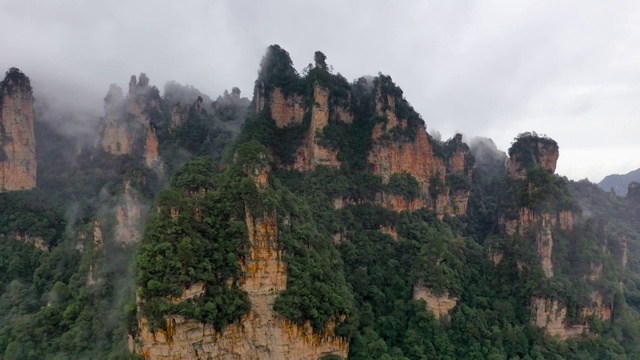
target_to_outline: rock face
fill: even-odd
[[[329,122],[329,98],[330,94],[327,90],[316,84],[313,93],[314,104],[311,110],[311,125],[303,144],[299,149],[297,153],[294,169],[302,171],[309,171],[314,169],[319,165],[323,165],[333,167],[340,167],[340,163],[337,159],[337,151],[326,148],[318,144],[318,140],[316,138],[316,134],[320,133]]]
[[[305,99],[300,95],[295,93],[285,96],[283,90],[277,87],[270,92],[265,94],[262,86],[258,87],[256,95],[257,111],[264,111],[264,98],[269,99],[268,110],[277,127],[282,128],[302,125],[305,116],[310,116],[310,128],[306,133],[302,145],[297,149],[293,169],[301,171],[311,171],[320,165],[335,167],[341,167],[340,163],[337,159],[337,151],[323,147],[319,143],[317,137],[329,122],[330,113],[334,114],[339,121],[348,122],[352,120],[352,115],[338,107],[330,108],[329,102],[331,94],[327,89],[316,83],[313,88],[313,97],[311,101],[312,105],[309,109],[305,104]]]
[[[585,324],[566,326],[566,315],[567,311],[566,307],[555,300],[533,297],[531,303],[531,307],[534,315],[533,320],[534,324],[545,329],[548,334],[552,336],[559,336],[562,340],[582,335],[589,329]]]
[[[37,166],[35,150],[34,120],[35,116],[33,96],[29,78],[17,69],[13,68],[7,72],[6,78],[0,83],[0,192],[33,189],[36,185],[36,174]]]
[[[299,144],[293,153],[286,152],[282,146],[274,146],[271,150],[287,160],[279,159],[282,165],[290,169],[306,172],[315,170],[318,166],[343,167],[339,155],[352,166],[351,160],[358,158],[357,168],[363,166],[361,156],[366,154],[367,170],[381,177],[386,185],[392,175],[407,172],[417,180],[420,186],[420,197],[410,201],[386,193],[376,194],[378,204],[398,211],[428,208],[435,210],[441,217],[446,214],[454,216],[466,214],[470,187],[461,189],[439,184],[446,183],[448,174],[470,179],[473,162],[468,146],[462,142],[462,136],[458,135],[445,145],[427,135],[425,123],[402,96],[402,91],[386,76],[382,75],[372,80],[361,79],[351,86],[342,78],[327,71],[326,63],[316,61],[316,68],[311,70],[306,78],[301,79],[292,67],[290,57],[275,48],[276,57],[263,59],[262,68],[254,90],[254,101],[256,112],[271,126],[275,125],[274,133],[281,134],[289,131],[294,135],[285,141],[295,141]],[[431,195],[430,187],[434,180],[445,190],[436,197]],[[358,136],[370,135],[370,141],[362,141]],[[443,146],[450,146],[450,151],[442,151]],[[325,132],[328,125],[332,126],[329,132]],[[357,126],[357,135],[351,132]]]
[[[545,169],[551,173],[555,173],[556,166],[559,155],[558,145],[555,141],[547,138],[534,136],[523,139],[519,139],[509,151],[509,157],[507,169],[510,177],[516,179],[525,179],[527,169],[533,166],[539,166]]]
[[[344,339],[334,336],[334,325],[330,324],[323,334],[314,333],[310,324],[302,327],[279,316],[272,308],[278,295],[287,288],[287,270],[282,251],[278,247],[278,223],[275,211],[268,211],[255,218],[247,207],[245,219],[251,244],[249,257],[241,265],[243,273],[241,280],[241,288],[248,293],[252,309],[237,323],[228,326],[220,333],[210,326],[177,315],[167,316],[167,331],[150,333],[146,318],[139,321],[140,332],[138,344],[131,338],[130,345],[131,349],[141,354],[146,359],[301,359],[315,360],[327,355],[334,355],[346,358],[349,344]],[[250,169],[249,175],[256,183],[259,189],[264,189],[268,182],[268,169]],[[182,296],[171,301],[183,301],[205,291],[196,284],[190,288],[185,290]]]
[[[410,142],[394,141],[387,140],[391,133],[397,126],[406,129],[408,125],[406,119],[398,119],[395,108],[396,100],[392,95],[383,96],[379,89],[376,98],[376,111],[378,116],[386,117],[386,123],[381,122],[375,125],[372,135],[372,147],[368,158],[372,166],[374,174],[380,175],[386,183],[392,174],[406,172],[410,173],[420,184],[422,193],[427,194],[432,177],[437,177],[444,181],[446,169],[443,159],[435,155],[431,141],[427,135],[424,123],[419,124],[414,140]]]
[[[451,156],[446,162],[443,156],[436,154],[434,140],[427,135],[423,121],[416,125],[415,136],[412,141],[398,140],[393,140],[393,134],[407,130],[409,125],[407,119],[398,118],[396,105],[398,101],[393,95],[385,95],[379,88],[376,97],[376,115],[387,120],[374,125],[372,136],[372,146],[368,158],[374,174],[381,176],[385,184],[393,174],[406,172],[412,175],[420,185],[421,195],[419,199],[408,201],[400,197],[383,194],[381,204],[398,211],[405,210],[414,210],[425,207],[431,207],[441,217],[445,214],[453,216],[466,214],[468,205],[469,189],[453,189],[444,185],[441,192],[433,199],[429,200],[431,182],[436,179],[444,183],[447,175],[452,175],[471,178],[472,158],[468,146],[462,142],[462,136],[458,134],[443,146],[451,147]]]
[[[15,240],[34,245],[34,247],[42,251],[47,252],[49,251],[49,248],[45,243],[42,237],[33,237],[27,234],[22,234],[19,233],[15,234]]]
[[[427,310],[431,311],[435,316],[436,318],[440,318],[444,316],[448,316],[450,310],[454,308],[457,304],[458,299],[450,296],[446,293],[439,295],[434,294],[430,289],[420,284],[414,285],[413,298],[416,300],[424,300],[426,303]]]
[[[545,278],[554,278],[554,265],[552,260],[554,252],[554,232],[560,232],[569,237],[578,223],[578,214],[571,210],[550,206],[542,210],[534,210],[523,206],[509,219],[504,214],[499,217],[499,227],[504,235],[516,238],[516,241],[534,241],[540,267]],[[532,296],[530,303],[533,324],[545,329],[547,334],[565,339],[572,338],[589,334],[588,317],[594,317],[603,321],[611,321],[612,305],[605,300],[599,291],[594,290],[590,293],[591,301],[590,305],[583,307],[578,315],[570,321],[567,317],[567,306],[563,302],[562,297],[553,299],[539,296]],[[552,174],[555,170],[555,166],[558,159],[558,149],[554,140],[544,138],[528,137],[519,139],[509,151],[508,174],[512,180],[527,180],[527,170],[539,166]],[[597,282],[602,276],[603,267],[601,263],[592,263],[589,272],[582,276],[591,283]],[[490,251],[490,257],[494,264],[500,263],[503,258],[502,250]],[[522,259],[517,259],[518,269],[521,273],[533,265]],[[521,190],[531,194],[538,190],[535,183],[531,181]],[[605,238],[604,229],[601,229],[598,238]]]
[[[143,222],[145,218],[143,203],[138,198],[137,194],[128,181],[124,185],[125,190],[116,208],[116,217],[115,240],[120,244],[124,245],[138,242],[141,239],[142,235],[141,231],[143,226]]]
[[[103,122],[100,143],[101,147],[107,152],[114,155],[124,155],[141,156],[150,168],[159,163],[158,142],[155,131],[151,125],[151,115],[160,111],[160,97],[155,87],[149,87],[147,75],[141,74],[139,81],[133,75],[130,80],[128,95],[124,96],[121,88],[113,84],[105,98],[105,116]]]
[[[294,124],[301,124],[303,120],[306,110],[303,101],[303,97],[297,94],[293,94],[285,98],[285,96],[280,88],[275,88],[271,94],[271,100],[269,106],[272,119],[276,122],[276,126],[282,128]]]

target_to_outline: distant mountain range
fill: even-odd
[[[626,174],[614,174],[606,176],[598,185],[601,188],[606,191],[610,191],[612,187],[617,195],[626,196],[629,183],[636,181],[640,182],[640,169],[636,169]]]

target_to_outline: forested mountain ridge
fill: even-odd
[[[388,75],[349,80],[329,70],[324,54],[316,52],[312,63],[299,75],[285,50],[274,44],[262,60],[251,102],[234,89],[213,102],[195,89],[170,83],[162,96],[144,74],[131,78],[128,94],[112,85],[105,100],[105,113],[94,144],[54,146],[66,138],[47,127],[46,114],[36,114],[37,188],[2,194],[0,270],[8,274],[0,300],[0,352],[5,359],[141,357],[151,359],[186,358],[307,359],[632,359],[640,356],[638,232],[639,186],[632,185],[626,198],[611,196],[589,182],[572,182],[553,173],[560,153],[556,141],[535,133],[518,134],[506,156],[487,139],[474,139],[468,146],[459,134],[444,143],[427,135],[425,123]],[[52,157],[74,159],[60,168],[51,168]]]
[[[127,95],[114,84],[106,94],[104,116],[94,130],[94,138],[79,138],[64,131],[65,127],[59,125],[67,113],[59,113],[43,103],[34,103],[29,78],[17,69],[11,68],[2,84],[2,121],[4,156],[1,165],[5,172],[4,193],[0,194],[0,271],[4,274],[0,281],[0,359],[132,358],[127,345],[127,323],[135,320],[135,295],[133,262],[150,206],[158,191],[166,186],[167,178],[178,166],[194,156],[208,156],[212,161],[219,162],[244,120],[248,99],[240,97],[239,91],[203,105],[198,90],[173,83],[161,96],[146,76],[132,77]],[[180,109],[180,124],[173,120],[176,109]],[[178,96],[189,103],[173,102]],[[28,172],[28,181],[22,181]]]
[[[628,185],[633,182],[637,182],[640,181],[640,169],[636,169],[626,174],[612,174],[607,176],[597,184],[605,191],[613,190],[617,194],[621,196],[626,196],[627,192]]]

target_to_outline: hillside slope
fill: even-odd
[[[622,196],[626,196],[627,192],[628,185],[632,182],[636,182],[640,181],[640,169],[636,169],[626,174],[614,174],[606,176],[603,180],[598,183],[598,186],[605,191],[609,191],[612,189],[618,195]]]

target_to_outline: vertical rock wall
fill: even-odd
[[[122,90],[118,86],[112,85],[105,99],[105,114],[100,142],[101,147],[107,152],[114,155],[123,155],[142,156],[149,167],[153,167],[159,163],[158,142],[156,134],[151,125],[151,114],[160,111],[160,99],[155,89],[148,86],[148,79],[142,74],[139,81],[133,75],[130,82],[128,95],[124,98]]]
[[[331,323],[322,335],[315,333],[309,323],[302,327],[279,316],[273,308],[277,296],[286,289],[287,279],[287,269],[283,259],[284,254],[278,247],[278,223],[275,211],[266,212],[255,218],[246,207],[245,220],[251,244],[249,256],[241,265],[243,273],[240,284],[241,288],[248,293],[252,309],[237,323],[229,325],[220,334],[211,326],[177,315],[166,316],[167,331],[150,332],[146,318],[139,321],[140,332],[138,340],[130,339],[130,348],[147,359],[230,359],[267,360],[271,359],[316,360],[327,355],[334,355],[346,358],[349,346],[348,341],[334,335],[335,324]],[[268,170],[264,168],[246,169],[260,190],[264,190],[268,183]],[[180,302],[204,292],[203,288],[197,285],[185,290],[182,297],[171,300]]]
[[[8,71],[4,81],[0,82],[0,192],[33,189],[36,185],[36,174],[37,166],[35,149],[34,118],[35,120],[34,103],[29,78],[13,67]]]

